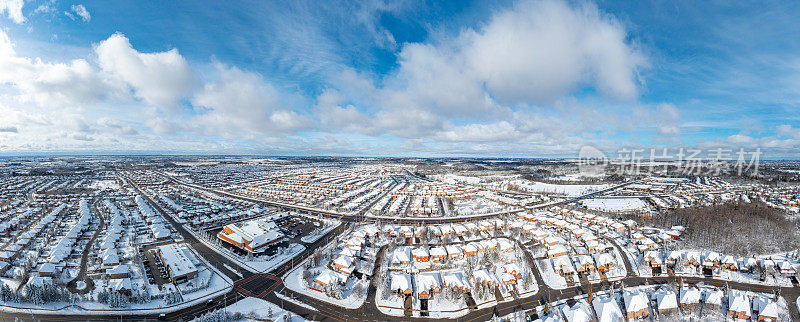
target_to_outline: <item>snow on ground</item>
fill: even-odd
[[[297,244],[291,244],[287,249],[272,256],[263,256],[257,257],[253,260],[248,260],[239,255],[238,255],[223,247],[212,243],[197,234],[191,229],[186,229],[198,240],[216,252],[237,263],[244,269],[253,273],[260,273],[267,272],[281,265],[305,250],[304,246]]]
[[[452,174],[445,174],[441,175],[432,175],[432,177],[444,183],[451,184],[457,184],[461,183],[472,184],[477,184],[481,182],[481,178],[468,176],[463,176]]]
[[[291,290],[308,296],[316,299],[347,308],[354,309],[358,308],[362,306],[366,298],[367,284],[363,289],[362,294],[354,294],[351,288],[357,282],[355,278],[348,279],[348,284],[342,287],[343,299],[340,300],[332,298],[323,293],[310,289],[303,280],[302,275],[308,261],[305,261],[289,272],[289,273],[284,279],[285,286]]]
[[[594,198],[592,199],[586,199],[581,201],[581,204],[587,208],[606,211],[627,211],[643,209],[647,207],[645,202],[638,198]]]
[[[88,188],[100,190],[110,189],[111,190],[119,190],[120,188],[119,184],[116,181],[112,180],[97,180],[92,182],[92,183],[88,185]]]
[[[290,302],[294,304],[314,311],[318,311],[318,309],[313,307],[298,300],[293,298],[291,298],[279,292],[275,292],[276,297],[284,301]]]
[[[326,234],[340,225],[342,223],[338,220],[334,219],[335,220],[326,220],[326,227],[321,230],[317,228],[311,233],[305,236],[301,237],[301,241],[305,243],[311,243],[315,242],[320,238]]]
[[[513,181],[501,182],[500,185],[509,184],[517,185],[528,192],[547,193],[562,194],[570,196],[577,196],[605,189],[611,187],[611,185],[604,184],[600,185],[570,185],[552,184],[539,182],[535,182],[523,180],[511,180]]]
[[[459,317],[465,315],[464,311],[468,311],[469,310],[456,311],[454,310],[459,310],[467,308],[466,301],[462,299],[457,299],[453,300],[447,299],[441,294],[437,294],[433,299],[429,301],[428,305],[429,309],[437,310],[439,311],[430,311],[428,315],[432,318],[454,318]],[[442,312],[444,311],[454,311],[456,312]]]
[[[776,272],[772,273],[767,273],[763,282],[758,277],[751,273],[747,273],[742,271],[734,271],[718,268],[713,271],[714,278],[737,282],[775,286],[792,287],[792,282],[788,277]],[[674,267],[674,275],[685,276],[704,276],[700,267],[689,265],[679,264]],[[677,251],[685,258],[685,253],[691,251],[700,253],[705,257],[706,251],[691,249]],[[785,258],[778,255],[769,255],[757,256],[757,258],[771,258],[777,261]]]
[[[281,265],[305,250],[305,247],[299,244],[291,244],[283,253],[279,253],[275,255],[271,256],[261,256],[256,258],[258,259],[251,261],[244,262],[249,266],[255,269],[260,272],[267,272]]]
[[[484,214],[501,211],[506,208],[494,201],[485,199],[476,199],[469,199],[453,200],[453,208],[456,214],[461,215],[473,215]]]
[[[563,289],[567,287],[567,284],[564,277],[559,274],[555,272],[550,259],[536,259],[535,262],[537,268],[540,272],[546,284],[550,287],[554,289]]]
[[[294,322],[308,321],[296,315],[289,311],[284,310],[272,303],[262,299],[251,297],[247,297],[227,307],[225,310],[231,313],[240,313],[246,317],[251,316],[259,320],[263,320],[267,319],[275,321],[284,321],[283,316],[287,314],[292,318],[288,320]]]
[[[568,181],[580,181],[585,179],[586,178],[601,178],[606,176],[606,174],[605,173],[601,173],[593,174],[586,172],[588,173],[578,173],[563,175],[553,178],[557,180]]]
[[[383,294],[383,288],[378,286],[375,301],[376,305],[379,311],[383,313],[388,315],[399,316],[403,316],[404,312],[402,308],[404,304],[402,298],[393,294]]]
[[[20,282],[15,279],[6,277],[0,277],[0,282],[1,282],[6,285],[13,291],[18,289],[20,285]]]

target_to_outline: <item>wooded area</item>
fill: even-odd
[[[739,256],[747,256],[795,250],[799,246],[795,223],[778,210],[771,208],[760,202],[747,203],[731,201],[717,205],[702,207],[684,208],[670,211],[661,216],[653,216],[648,224],[658,227],[669,227],[673,225],[679,225],[687,227],[687,231],[681,238],[684,242],[684,248],[708,249]]]

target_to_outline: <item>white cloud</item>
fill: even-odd
[[[672,125],[668,126],[660,126],[658,129],[658,133],[662,135],[668,135],[672,136],[680,134],[680,130],[679,127]]]
[[[80,17],[84,22],[88,22],[91,20],[91,16],[87,9],[81,4],[76,4],[78,5],[72,5],[71,7],[71,11]],[[64,13],[73,19],[75,19],[75,18],[70,12],[66,12]]]
[[[22,13],[22,9],[24,5],[24,0],[0,0],[0,14],[5,12],[8,18],[12,20],[14,23],[21,24],[26,20]]]
[[[497,107],[497,102],[507,105],[528,105],[551,104],[574,91],[586,86],[594,87],[607,96],[616,99],[632,99],[636,97],[638,84],[637,72],[647,65],[646,58],[628,41],[626,29],[613,18],[601,14],[595,6],[588,4],[573,7],[561,1],[530,1],[520,1],[515,7],[494,14],[484,26],[475,30],[469,28],[450,40],[445,38],[434,44],[411,43],[404,46],[398,56],[400,66],[395,76],[387,81],[387,91],[382,94],[389,103],[410,105],[447,114],[470,115],[487,112]]]
[[[84,59],[77,59],[67,63],[53,63],[45,62],[38,58],[34,59],[17,56],[12,43],[5,32],[0,29],[0,83],[10,84],[20,90],[20,94],[16,97],[23,102],[35,102],[43,106],[58,106],[66,104],[90,104],[114,94],[115,90],[114,84],[99,74],[97,69],[92,66]]]
[[[314,116],[319,122],[322,129],[328,130],[343,129],[347,131],[352,131],[364,133],[373,133],[377,131],[371,124],[371,117],[361,112],[355,106],[344,104],[345,97],[336,90],[327,89],[317,97],[317,103],[314,107]]]
[[[793,128],[792,125],[784,124],[785,125],[780,125],[776,127],[776,132],[778,136],[788,137],[792,137],[800,139],[800,129],[797,128]]]
[[[517,130],[514,125],[506,121],[501,121],[490,124],[472,124],[454,127],[448,130],[439,132],[435,136],[436,139],[441,141],[462,142],[490,142],[517,139],[522,135]]]
[[[161,108],[169,108],[174,106],[177,100],[188,95],[195,83],[195,75],[187,62],[180,54],[176,48],[165,52],[142,53],[133,48],[128,38],[119,32],[106,39],[94,47],[98,58],[99,64],[103,71],[115,76],[130,85],[134,91],[134,95],[149,104]]]
[[[318,108],[316,114],[327,126],[342,124],[344,129],[367,134],[391,133],[406,138],[424,137],[447,142],[457,141],[459,137],[466,141],[490,141],[505,137],[522,137],[533,134],[553,139],[591,129],[596,120],[576,114],[569,115],[562,107],[558,107],[572,92],[591,86],[612,99],[635,99],[638,91],[637,71],[647,66],[646,59],[628,39],[627,31],[618,21],[601,13],[595,6],[588,4],[571,6],[562,1],[522,1],[512,8],[497,12],[479,28],[462,30],[456,37],[441,37],[425,43],[406,43],[397,55],[398,67],[394,72],[378,81],[371,81],[369,77],[347,70],[335,81],[348,104],[334,104],[320,114]],[[536,116],[532,111],[547,106],[557,110],[557,116]],[[591,115],[605,119],[606,113],[596,111]],[[529,112],[516,113],[512,107],[521,107]],[[675,115],[674,111],[664,108],[663,112]],[[359,122],[358,126],[346,125],[353,121]],[[577,121],[567,125],[565,118]],[[674,127],[676,120],[664,125]],[[570,129],[557,128],[561,124]],[[676,126],[668,131],[675,133]]]
[[[626,41],[627,32],[615,19],[602,15],[595,6],[585,3],[577,7],[571,7],[563,1],[521,1],[514,8],[496,14],[483,29],[467,35],[464,51],[473,67],[492,93],[505,102],[551,102],[584,84],[591,84],[605,93],[616,98],[628,99],[635,97],[637,90],[636,71],[645,65],[644,57]]]
[[[206,84],[202,90],[193,97],[192,104],[201,109],[200,115],[189,121],[197,126],[197,132],[213,136],[220,135],[226,137],[252,138],[258,135],[268,134],[272,136],[286,134],[307,126],[307,121],[301,116],[282,102],[282,94],[271,84],[267,82],[258,74],[241,70],[235,67],[228,67],[217,63],[218,78],[215,82]]]

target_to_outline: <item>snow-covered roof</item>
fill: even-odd
[[[124,274],[128,274],[130,271],[128,265],[124,264],[120,264],[111,268],[111,269],[107,271],[107,274],[111,275]]]
[[[561,310],[563,314],[566,318],[568,322],[589,322],[593,320],[593,315],[589,306],[585,300],[580,300],[571,307],[567,305],[562,306]]]
[[[397,247],[392,254],[392,261],[393,263],[410,262],[409,251],[407,248],[403,247]]]
[[[625,305],[627,312],[637,312],[641,310],[646,310],[648,307],[648,301],[645,293],[637,291],[629,291],[624,293],[624,299]]]
[[[704,295],[705,298],[704,301],[706,304],[721,305],[722,301],[722,299],[724,296],[724,292],[720,290],[707,290]]]
[[[56,269],[56,266],[52,263],[46,262],[40,265],[39,265],[38,269],[39,273],[51,273],[49,274],[55,273]]]
[[[329,284],[333,282],[337,282],[339,281],[338,274],[335,273],[329,269],[325,268],[316,278],[315,281],[321,285],[325,285]]]
[[[681,292],[680,299],[680,303],[683,304],[695,304],[699,303],[701,294],[699,290],[694,288],[690,288],[688,289],[683,289]]]
[[[777,319],[779,313],[779,309],[777,304],[771,301],[765,305],[759,312],[759,317],[770,317],[776,319]]]
[[[464,289],[471,289],[468,281],[464,277],[463,273],[459,272],[450,272],[442,275],[442,277],[444,284],[451,288],[455,288],[456,287]]]
[[[676,293],[666,286],[663,286],[654,292],[653,297],[656,301],[658,307],[657,308],[659,311],[675,309],[678,307]]]
[[[119,263],[119,257],[116,248],[108,248],[103,254],[102,258],[103,264],[107,266],[111,265],[115,265]]]
[[[130,278],[125,277],[127,278],[111,279],[109,281],[109,288],[114,291],[131,290],[131,282]]]
[[[391,275],[391,282],[390,286],[391,290],[399,290],[404,293],[406,290],[411,290],[411,277],[409,274],[392,272]]]
[[[187,248],[179,246],[175,244],[163,245],[157,247],[164,263],[170,270],[173,277],[177,277],[197,272],[197,269],[193,263],[191,256]]]
[[[422,273],[420,274],[416,274],[415,279],[416,277],[416,287],[418,291],[424,290],[428,290],[433,288],[437,288],[441,287],[440,276],[438,273]]]
[[[593,301],[593,305],[599,321],[622,321],[624,317],[616,301],[613,297],[603,296],[599,296]]]
[[[752,314],[750,304],[750,298],[743,294],[738,293],[740,292],[731,291],[729,295],[729,310],[736,312],[744,312],[746,316],[750,316]]]

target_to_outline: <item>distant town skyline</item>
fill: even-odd
[[[797,159],[800,155],[800,4],[792,2],[752,3],[707,2],[519,1],[382,2],[370,1],[213,2],[49,1],[0,0],[0,155],[156,154],[438,157],[576,157],[581,146],[595,146],[612,157],[619,149],[682,148],[763,150],[762,159]]]

